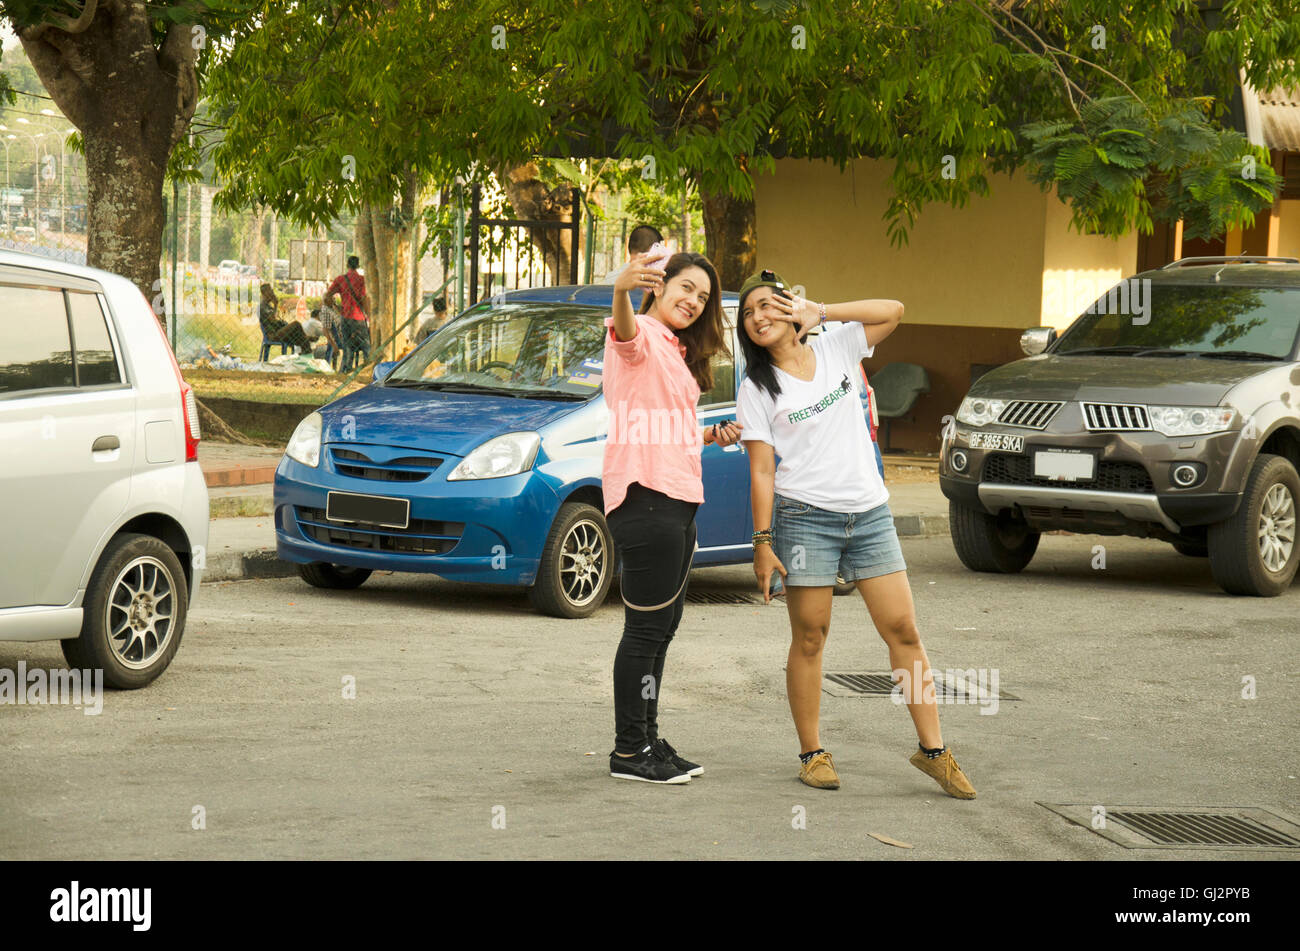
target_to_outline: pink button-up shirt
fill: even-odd
[[[684,359],[686,350],[671,329],[653,317],[636,314],[637,334],[629,341],[617,341],[613,329],[613,316],[606,319],[607,332],[602,381],[605,403],[609,413],[609,432],[605,447],[602,476],[606,515],[623,503],[629,485],[635,482],[681,501],[702,503],[701,436],[695,412],[701,391]]]

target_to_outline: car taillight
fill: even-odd
[[[153,317],[153,321],[159,332],[176,377],[181,397],[182,413],[185,423],[186,462],[197,461],[197,450],[201,437],[197,400],[191,385],[184,380],[162,323],[153,312],[146,297],[142,294],[142,298]]]

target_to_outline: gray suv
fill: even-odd
[[[1300,261],[1294,258],[1188,258],[1126,280],[1095,301],[1059,338],[1049,327],[1026,330],[1020,343],[1029,356],[979,377],[944,430],[939,483],[950,504],[951,537],[960,560],[973,571],[1019,572],[1031,561],[1042,532],[1056,530],[1162,539],[1190,557],[1208,557],[1215,582],[1231,594],[1273,596],[1288,590],[1297,570],[1296,518],[1300,486]]]
[[[103,670],[103,684],[118,688],[144,687],[166,669],[180,644],[187,612],[201,579],[208,528],[208,492],[196,458],[200,426],[193,392],[182,378],[160,324],[141,292],[126,279],[101,271],[0,250],[0,539],[0,641],[60,640],[65,657],[72,667]]]

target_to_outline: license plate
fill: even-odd
[[[1024,436],[999,433],[991,433],[971,432],[969,439],[969,446],[973,449],[986,449],[1018,453],[1023,452],[1024,442]]]
[[[1056,481],[1092,480],[1095,476],[1096,458],[1092,453],[1045,450],[1034,452],[1034,476]]]
[[[394,498],[330,491],[327,496],[326,518],[330,521],[373,524],[378,526],[405,529],[409,524],[409,500]]]

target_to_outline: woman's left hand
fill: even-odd
[[[819,309],[817,304],[803,297],[793,296],[788,299],[774,294],[771,299],[776,310],[774,317],[794,324],[798,336],[802,336],[814,327],[820,322],[820,316]]]
[[[706,442],[714,442],[721,446],[729,446],[739,442],[742,437],[743,426],[734,420],[730,420],[724,423],[716,424],[706,428]]]

